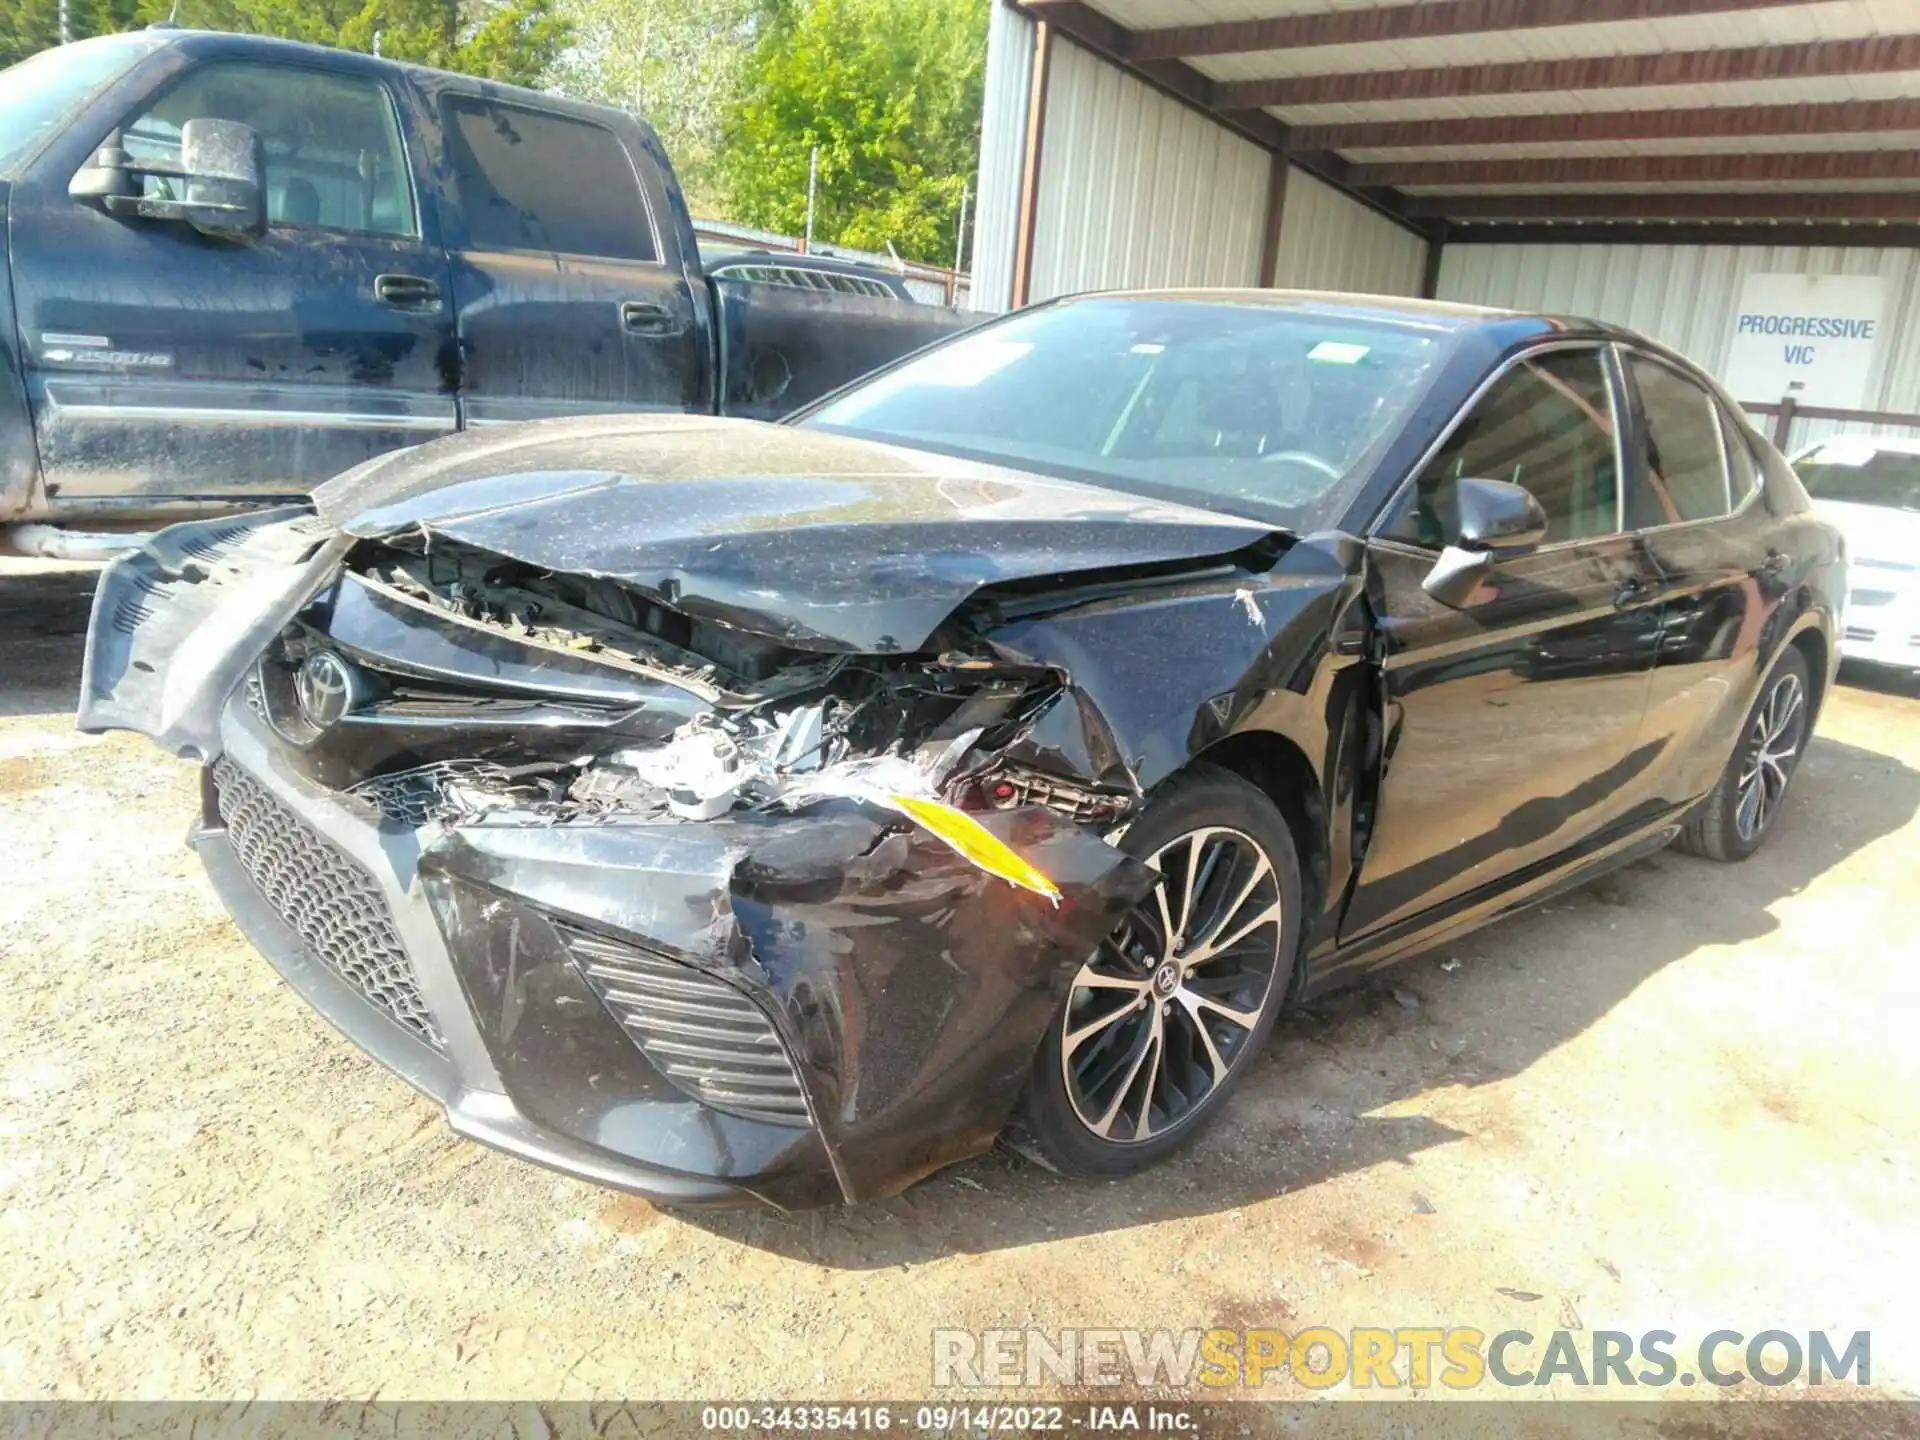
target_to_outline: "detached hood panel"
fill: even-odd
[[[1264,524],[1087,485],[786,426],[699,417],[639,415],[545,422],[457,437],[386,457],[332,481],[315,495],[321,515],[353,536],[434,535],[546,569],[626,582],[685,612],[777,637],[796,647],[873,653],[917,650],[976,590],[1003,583],[1227,557],[1274,535]]]

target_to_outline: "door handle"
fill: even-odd
[[[1619,582],[1613,593],[1613,605],[1617,608],[1624,608],[1640,598],[1645,592],[1647,587],[1640,578],[1630,576]]]
[[[632,334],[666,336],[680,333],[686,327],[677,321],[667,306],[655,302],[637,301],[621,302],[618,308],[622,326]]]
[[[440,288],[434,281],[421,277],[397,273],[386,273],[376,277],[373,287],[376,299],[393,308],[405,310],[438,310],[441,300]]]

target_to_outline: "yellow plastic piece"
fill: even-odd
[[[1061,893],[1054,883],[968,814],[944,802],[892,792],[886,796],[887,802],[983,871],[1059,904]]]

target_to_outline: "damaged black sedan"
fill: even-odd
[[[444,1106],[456,1130],[530,1159],[669,1203],[807,1205],[881,1197],[1017,1128],[1026,1148],[1073,1175],[1118,1174],[1165,1156],[1217,1115],[1286,1004],[1675,841],[1720,860],[1748,855],[1772,828],[1832,672],[1845,557],[1784,462],[1698,369],[1634,335],[1590,324],[1374,298],[1188,291],[1080,298],[1027,310],[910,358],[782,424],[657,415],[560,420],[460,436],[378,459],[324,486],[311,506],[174,527],[106,572],[93,613],[79,723],[138,731],[205,767],[195,846],[235,918],[292,985],[354,1041]]]

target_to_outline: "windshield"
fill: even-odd
[[[1795,468],[1809,494],[1818,499],[1885,507],[1920,513],[1920,455],[1877,448],[1866,442],[1838,440],[1829,443],[1796,463]]]
[[[137,35],[103,37],[43,51],[0,72],[0,177],[9,176],[49,133],[55,130],[92,95],[123,73],[139,57],[160,42],[152,37]]]
[[[1104,297],[1064,302],[1026,311],[940,346],[827,403],[802,422],[810,426],[1064,476],[1297,527],[1330,519],[1334,501],[1417,401],[1443,350],[1451,327],[1387,311],[1305,302],[1274,304],[1175,298]]]

